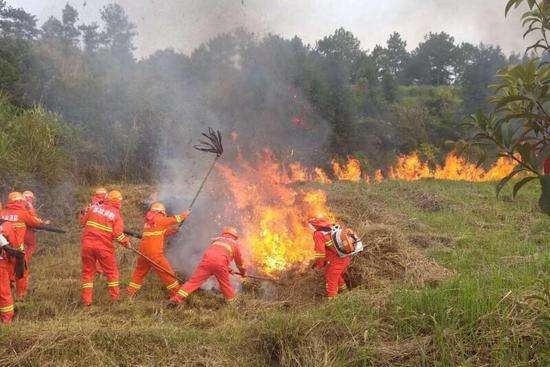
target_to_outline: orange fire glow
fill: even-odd
[[[255,268],[268,275],[275,276],[281,271],[290,267],[303,265],[313,258],[312,234],[308,227],[307,218],[315,216],[333,217],[326,205],[326,193],[321,190],[298,190],[287,184],[302,180],[306,180],[307,176],[298,164],[289,168],[289,174],[274,158],[269,152],[265,152],[259,163],[255,164],[239,157],[236,167],[220,166],[219,169],[228,186],[241,221],[241,227],[243,234],[242,242],[247,248],[251,262]]]
[[[342,181],[351,181],[356,182],[361,180],[361,173],[362,175],[361,165],[358,159],[352,158],[348,158],[348,161],[344,165],[340,165],[340,163],[335,160],[332,161],[332,166],[335,177]]]
[[[327,206],[326,191],[304,187],[292,184],[313,182],[322,183],[331,183],[330,175],[321,168],[308,168],[297,162],[284,165],[278,162],[271,152],[265,151],[257,158],[257,163],[247,160],[240,156],[234,165],[220,165],[219,170],[232,197],[232,206],[226,215],[232,215],[241,221],[242,241],[246,248],[250,261],[257,270],[265,274],[276,277],[280,272],[294,266],[304,266],[314,258],[312,236],[307,224],[307,219],[316,215],[335,219]],[[498,180],[509,174],[515,165],[512,161],[502,158],[498,160],[494,166],[486,170],[471,163],[454,153],[449,154],[442,165],[433,169],[419,158],[418,154],[414,153],[406,156],[400,156],[393,167],[388,168],[386,178],[381,169],[376,170],[372,178],[362,172],[360,162],[353,157],[343,164],[333,161],[331,174],[336,180],[372,182],[379,183],[385,180],[403,180],[410,181],[425,178],[472,181],[476,182]]]

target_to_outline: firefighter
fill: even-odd
[[[3,222],[0,226],[0,321],[5,324],[11,323],[14,316],[14,305],[11,287],[11,280],[14,269],[14,262],[8,253],[8,246],[14,247],[17,242],[17,237],[13,222]]]
[[[107,284],[110,298],[113,302],[119,299],[119,274],[115,254],[115,249],[113,243],[115,241],[126,247],[130,246],[130,242],[123,232],[124,226],[123,219],[120,213],[121,204],[123,199],[120,191],[114,190],[109,192],[105,201],[102,205],[93,205],[83,216],[84,229],[81,240],[82,276],[82,285],[81,300],[84,305],[88,306],[92,304],[92,299],[94,279],[96,274],[96,262],[99,262],[107,279]]]
[[[14,223],[15,237],[14,241],[17,248],[21,251],[25,253],[25,258],[29,257],[28,256],[25,245],[26,229],[40,226],[48,223],[39,218],[27,209],[27,204],[23,196],[20,192],[11,192],[8,196],[8,202],[5,208],[0,211],[0,218]],[[23,277],[15,280],[16,284],[16,295],[17,299],[22,300],[25,298],[28,286],[28,269],[26,269]]]
[[[212,239],[211,244],[205,252],[193,275],[189,279],[170,300],[169,307],[175,307],[196,290],[209,278],[213,275],[217,280],[221,291],[225,298],[229,302],[235,300],[235,292],[230,282],[230,275],[233,272],[230,267],[231,262],[234,261],[243,277],[246,273],[246,269],[243,264],[241,253],[240,246],[237,242],[238,236],[237,230],[233,227],[225,227],[222,231],[219,237]]]
[[[101,205],[105,202],[108,192],[104,187],[99,187],[94,190],[94,193],[91,198],[91,203],[80,211],[78,218],[81,225],[84,226],[85,222],[83,221],[84,217],[88,210],[94,206]],[[103,276],[104,272],[99,262],[100,261],[96,261],[96,273]]]
[[[322,218],[313,218],[308,221],[314,231],[313,235],[315,256],[315,260],[313,267],[317,269],[325,269],[326,290],[328,298],[333,298],[337,296],[339,292],[346,290],[347,288],[343,275],[351,261],[351,257],[340,257],[333,245],[331,234],[332,223],[328,219]]]
[[[177,226],[181,223],[188,217],[190,212],[186,211],[174,216],[167,216],[165,207],[161,202],[156,202],[151,205],[145,217],[145,222],[140,245],[140,251],[161,267],[173,274],[174,272],[170,264],[164,255],[164,245],[166,237],[173,235],[177,232]],[[151,268],[155,270],[158,276],[166,287],[171,296],[174,296],[180,286],[179,282],[165,272],[158,269],[143,257],[138,257],[137,264],[132,276],[131,281],[127,288],[127,292],[131,297],[135,296],[138,291],[142,286],[145,278]]]

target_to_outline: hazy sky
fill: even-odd
[[[504,0],[262,0],[117,0],[125,8],[133,22],[137,24],[138,36],[136,43],[138,56],[146,55],[160,48],[172,47],[187,53],[202,42],[219,33],[243,26],[250,30],[261,34],[270,32],[289,37],[297,35],[307,43],[312,43],[342,26],[353,32],[361,41],[363,49],[371,49],[377,44],[384,44],[390,32],[397,31],[407,40],[409,48],[414,48],[427,32],[447,31],[459,41],[481,42],[501,45],[505,52],[520,51],[524,48],[519,20],[519,11],[515,11],[509,19],[504,18]],[[6,0],[9,5],[21,7],[38,16],[41,23],[52,15],[61,17],[61,10],[67,2],[79,10],[82,21],[87,22],[98,19],[99,9],[113,0]]]

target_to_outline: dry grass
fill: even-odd
[[[246,282],[238,306],[226,306],[221,296],[210,292],[198,292],[182,307],[174,311],[166,310],[161,300],[167,298],[159,282],[152,276],[134,303],[124,297],[118,304],[110,305],[102,279],[96,283],[96,305],[84,310],[78,303],[80,285],[79,232],[72,218],[64,225],[72,230],[65,236],[42,234],[40,249],[32,266],[32,292],[27,302],[17,305],[18,315],[14,326],[0,328],[0,366],[59,366],[125,365],[256,366],[274,365],[291,366],[356,366],[481,365],[540,365],[545,345],[541,317],[548,308],[548,302],[537,298],[525,298],[525,294],[541,295],[535,290],[525,288],[546,258],[535,253],[512,253],[484,258],[471,249],[473,255],[465,255],[464,248],[470,234],[440,230],[439,223],[448,223],[449,208],[464,215],[463,222],[481,218],[444,193],[433,181],[426,190],[442,205],[439,211],[419,209],[414,200],[425,185],[421,182],[408,191],[397,184],[374,186],[339,184],[328,187],[330,204],[338,217],[359,232],[367,246],[367,251],[353,260],[348,277],[355,289],[330,302],[324,300],[322,274],[314,272],[289,272],[283,276],[284,287],[268,283]],[[139,230],[143,213],[138,204],[151,188],[144,186],[124,186],[127,205],[122,209],[129,229]],[[522,224],[520,238],[545,238],[547,223],[531,214],[529,228]],[[493,226],[493,219],[514,226],[517,222],[499,210],[488,210],[481,206],[484,221]],[[119,250],[122,280],[127,280],[133,264],[134,255]],[[501,263],[515,271],[513,280],[499,281]],[[482,238],[495,246],[492,237],[504,240],[499,232],[487,232]],[[394,199],[395,193],[410,195],[409,207]],[[431,251],[441,252],[444,266],[426,254]],[[82,190],[76,194],[77,202],[86,201],[89,192]],[[516,290],[504,298],[504,288],[515,282]],[[476,204],[487,199],[475,197]],[[476,261],[483,265],[478,273]],[[484,245],[487,252],[495,250]]]

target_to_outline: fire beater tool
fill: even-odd
[[[237,275],[244,278],[250,278],[250,279],[266,281],[272,282],[276,284],[280,284],[279,282],[273,279],[265,277],[249,275],[247,274],[243,274],[239,272],[236,272],[232,271],[231,274]]]
[[[45,226],[40,226],[38,227],[34,227],[32,228],[33,230],[49,232],[54,233],[56,233],[63,234],[67,232],[65,230],[53,227]],[[1,224],[8,221],[4,219],[0,219],[0,224]]]
[[[153,266],[159,270],[170,276],[182,284],[186,282],[185,281],[178,277],[178,276],[162,266],[149,257],[144,254],[140,251],[131,246],[128,246],[128,250],[129,249],[133,252],[142,257],[146,260]]]
[[[212,153],[216,155],[205,176],[200,185],[199,188],[189,206],[189,210],[191,210],[195,203],[199,195],[204,187],[207,180],[212,172],[215,165],[224,152],[222,142],[222,137],[220,131],[215,131],[211,128],[208,128],[208,132],[201,134],[208,140],[200,140],[199,143],[193,146],[196,149],[203,152]]]

